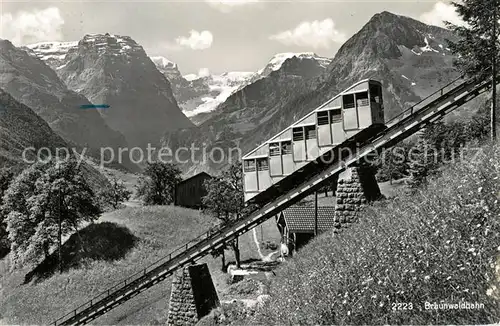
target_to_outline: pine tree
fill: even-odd
[[[460,26],[446,22],[449,28],[450,26],[459,37],[457,42],[448,41],[450,50],[459,57],[455,61],[455,65],[466,74],[483,78],[490,75],[497,76],[497,70],[496,66],[499,61],[499,42],[498,33],[500,25],[498,21],[500,10],[500,0],[463,0],[459,2],[453,2],[455,9],[465,24]],[[490,121],[491,125],[491,135],[492,139],[496,139],[496,78],[492,79],[492,94],[491,117]]]

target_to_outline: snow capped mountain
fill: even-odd
[[[176,64],[165,58],[160,56],[150,57],[150,58],[159,70],[166,78],[170,82],[172,90],[177,101],[183,112],[186,116],[191,118],[194,123],[200,123],[199,119],[195,118],[196,115],[212,112],[232,94],[251,80],[255,73],[249,72],[229,72],[218,75],[211,75],[207,69],[201,69],[199,74],[191,74],[182,76]]]
[[[65,57],[63,65],[56,69],[57,73],[70,89],[84,95],[93,103],[110,105],[110,109],[98,111],[109,126],[123,134],[130,146],[145,146],[149,143],[154,144],[158,142],[165,131],[193,127],[193,125],[180,110],[174,97],[169,82],[158,70],[141,46],[130,37],[107,34],[91,34],[85,35],[75,48],[70,48]]]
[[[193,87],[202,87],[206,92],[206,93],[194,98],[192,98],[180,104],[183,108],[186,116],[193,117],[199,114],[211,112],[213,111],[231,95],[250,82],[255,73],[251,72],[227,72],[220,75],[211,75],[203,77],[195,76],[187,76],[191,79],[190,84]]]
[[[273,56],[265,67],[256,72],[226,72],[220,75],[212,74],[206,69],[200,69],[199,74],[190,74],[181,76],[176,64],[163,57],[151,57],[157,68],[170,82],[175,96],[179,105],[182,109],[185,115],[189,117],[195,124],[200,124],[208,119],[217,109],[222,104],[232,95],[240,90],[275,71],[279,71],[287,60],[294,58],[301,60],[308,60],[314,63],[318,67],[310,67],[315,75],[318,69],[324,69],[330,64],[331,59],[319,56],[312,52],[306,52],[302,53],[280,53]],[[302,75],[301,71],[298,75]]]
[[[171,81],[171,79],[175,80],[183,78],[178,68],[177,64],[161,56],[153,56],[155,57],[150,57],[150,58],[156,66],[159,71],[163,73],[168,80]]]
[[[164,140],[164,145],[169,147],[184,146],[194,143],[198,145],[206,144],[226,149],[238,146],[245,151],[251,146],[255,145],[255,139],[262,140],[265,134],[270,133],[272,128],[256,133],[260,126],[277,119],[284,120],[294,119],[293,112],[303,106],[287,110],[283,108],[285,103],[296,96],[309,90],[314,80],[326,71],[326,65],[330,60],[322,57],[318,60],[315,54],[305,53],[307,54],[294,54],[278,55],[272,58],[270,63],[263,69],[256,73],[226,73],[219,76],[207,76],[194,79],[190,82],[210,82],[213,89],[224,90],[219,97],[211,101],[207,101],[205,105],[216,105],[216,109],[207,113],[201,113],[191,118],[201,122],[196,132],[189,132],[181,131],[167,134]],[[221,167],[216,163],[207,162],[208,166],[195,165],[190,172],[206,168],[215,171]],[[227,96],[221,104],[213,103]],[[198,110],[205,106],[199,105]],[[276,129],[272,126],[274,134]]]
[[[43,42],[27,45],[23,48],[28,51],[29,54],[35,55],[40,59],[45,62],[50,66],[56,69],[62,64],[67,53],[78,46],[78,42]]]
[[[17,47],[7,40],[0,40],[0,87],[10,94],[14,99],[30,108],[50,125],[49,126],[67,142],[82,145],[87,145],[93,150],[109,146],[116,147],[125,145],[125,139],[120,133],[110,128],[96,110],[81,110],[81,106],[90,104],[88,98],[69,89],[53,70],[33,53]],[[52,50],[46,56],[47,60],[55,55]]]
[[[325,68],[331,63],[331,59],[320,56],[313,52],[305,52],[301,53],[279,53],[273,56],[265,67],[261,69],[257,72],[257,75],[262,76],[266,76],[273,71],[276,71],[280,69],[285,61],[294,57],[301,59],[311,59],[316,61]]]

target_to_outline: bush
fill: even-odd
[[[248,308],[240,301],[233,300],[235,301],[228,303],[222,303],[220,307],[214,310],[208,315],[201,319],[197,324],[197,326],[205,326],[228,325],[241,325],[248,321],[249,317],[253,316],[255,310]]]
[[[279,245],[269,240],[262,243],[261,244],[262,248],[269,250],[277,250]]]
[[[412,195],[402,194],[397,200],[381,202],[365,210],[360,222],[352,225],[337,235],[332,233],[324,234],[311,242],[291,261],[275,272],[277,276],[270,286],[270,300],[249,323],[255,324],[486,324],[498,322],[500,318],[499,300],[498,296],[499,280],[495,272],[495,263],[498,270],[500,234],[500,183],[500,148],[485,147],[483,157],[454,165],[445,170],[439,179],[431,179],[424,193],[421,189]],[[483,305],[480,309],[450,309],[444,310],[426,309],[426,303],[477,303]]]
[[[257,296],[260,292],[263,285],[262,283],[251,278],[248,277],[237,283],[231,285],[227,290],[226,294],[231,296],[246,297]]]

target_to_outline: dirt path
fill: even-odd
[[[263,262],[265,257],[262,253],[258,239],[257,235],[256,228],[254,228],[252,229],[254,242],[256,246],[258,253],[262,261],[263,259]]]

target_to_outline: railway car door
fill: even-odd
[[[293,158],[292,142],[290,141],[282,141],[281,144],[281,151],[283,166],[283,173],[284,175],[288,175],[293,173],[295,169],[295,166]]]
[[[256,161],[257,170],[258,178],[258,191],[262,191],[266,189],[271,186],[271,178],[269,168],[269,161],[267,157],[263,158],[257,158]]]
[[[317,131],[315,123],[314,125],[309,125],[304,127],[304,131],[306,142],[306,148],[307,160],[313,160],[317,158],[319,154],[318,142],[317,137]]]
[[[358,117],[355,100],[355,94],[346,94],[342,96],[343,108],[343,114],[344,130],[354,130],[359,128]]]
[[[342,109],[340,108],[336,108],[329,111],[330,120],[331,126],[330,124],[332,135],[332,143],[334,144],[338,144],[342,143],[345,139],[346,138],[345,136],[342,117]]]
[[[318,145],[321,146],[327,146],[332,144],[332,137],[330,125],[329,115],[329,111],[318,111],[317,114],[318,137]]]
[[[244,169],[244,187],[245,192],[253,192],[258,191],[258,183],[256,169],[256,160],[254,159],[245,159],[244,161],[243,159]]]
[[[306,151],[305,142],[304,129],[301,125],[301,127],[297,127],[293,128],[292,132],[293,148],[293,158],[295,162],[301,162],[306,160]]]
[[[372,125],[372,114],[369,100],[368,95],[368,91],[363,91],[355,94],[356,103],[356,107],[358,114],[359,129],[363,129]]]
[[[379,123],[383,124],[385,122],[384,115],[383,102],[382,89],[380,85],[376,84],[370,84],[369,90],[370,94],[370,102],[371,106],[372,118],[373,123]]]
[[[279,142],[274,142],[276,143],[270,143],[269,145],[270,163],[270,171],[271,177],[283,176],[283,164],[282,160],[281,147]]]

